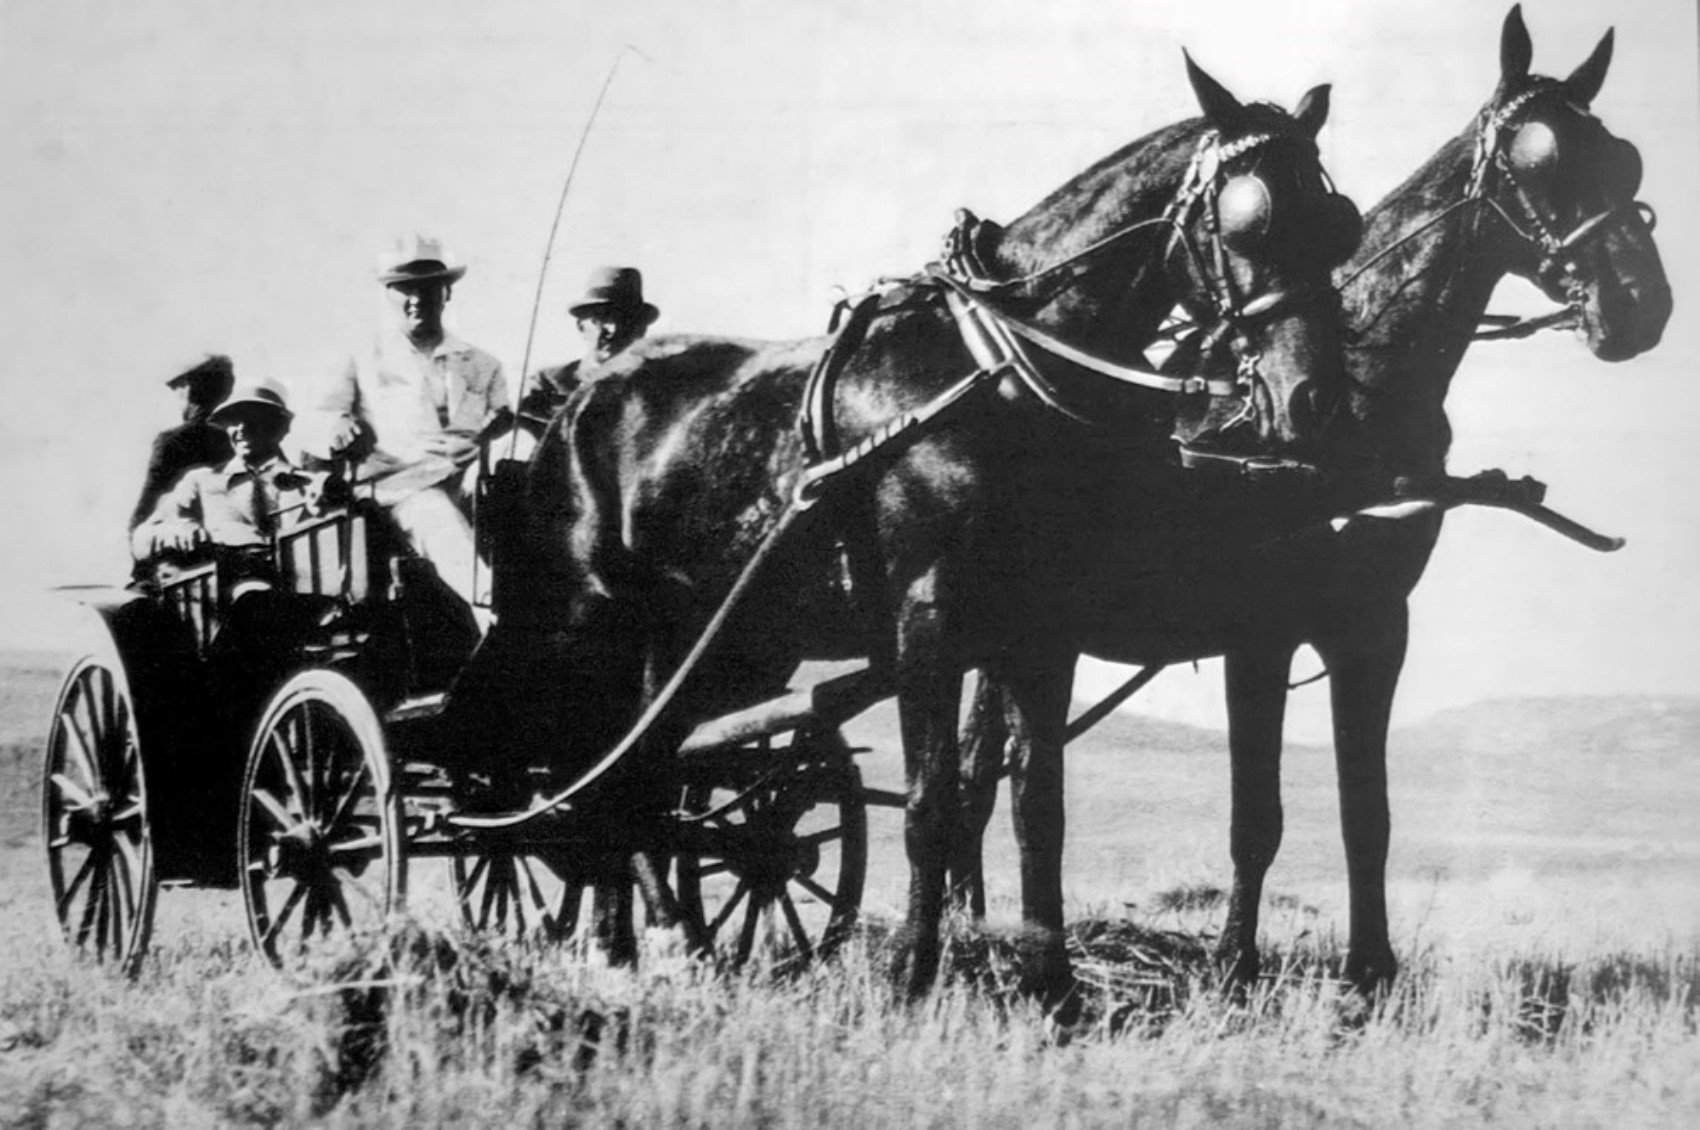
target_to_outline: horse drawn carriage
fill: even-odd
[[[1350,977],[1369,987],[1393,975],[1384,901],[1386,728],[1406,635],[1406,602],[1451,505],[1510,506],[1600,550],[1617,545],[1539,507],[1539,484],[1447,478],[1444,394],[1500,276],[1521,273],[1566,307],[1563,317],[1499,328],[1497,336],[1574,324],[1598,357],[1622,360],[1655,344],[1671,309],[1632,150],[1587,113],[1610,56],[1610,37],[1565,81],[1530,76],[1528,34],[1515,7],[1505,23],[1500,88],[1470,127],[1362,221],[1324,172],[1314,138],[1327,117],[1328,89],[1311,90],[1294,111],[1242,102],[1189,62],[1203,117],[1150,134],[1084,171],[1006,227],[962,217],[942,263],[858,301],[831,343],[652,338],[616,357],[558,418],[528,471],[527,504],[549,528],[496,553],[496,628],[476,653],[402,555],[388,553],[379,515],[357,507],[279,540],[288,646],[257,646],[212,571],[150,595],[91,595],[113,647],[73,669],[55,713],[43,796],[56,909],[73,943],[128,964],[143,952],[157,880],[240,885],[256,945],[270,957],[399,905],[410,859],[447,859],[464,919],[476,927],[572,934],[588,890],[604,938],[629,934],[634,891],[657,922],[682,928],[693,948],[746,957],[768,941],[805,956],[838,943],[858,911],[870,804],[904,804],[910,874],[904,976],[919,991],[938,969],[947,884],[972,883],[995,773],[1009,766],[1036,989],[1068,988],[1062,921],[1062,751],[1074,661],[1082,653],[1150,665],[1125,694],[1165,663],[1225,652],[1230,671],[1256,660],[1232,685],[1236,888],[1222,956],[1255,974],[1256,899],[1280,834],[1278,751],[1289,656],[1304,641],[1330,657],[1353,899]],[[537,682],[565,702],[542,738],[592,750],[570,773],[508,751],[528,735],[501,720],[504,676],[530,677],[525,623],[539,594],[563,601],[562,632],[642,683],[602,726],[599,677]],[[898,698],[907,788],[904,799],[864,789],[838,725],[884,697]],[[804,657],[866,656],[866,669],[799,693],[778,693]],[[1144,357],[1177,307],[1190,324],[1169,362],[1152,369]],[[984,674],[966,759],[958,739],[963,675]],[[559,584],[504,586],[540,544]],[[472,811],[480,757],[518,762]],[[475,672],[502,632],[509,668]],[[1208,442],[1238,433],[1260,449],[1250,455]]]
[[[680,925],[694,946],[742,961],[763,946],[804,958],[839,942],[857,915],[866,864],[866,805],[891,799],[865,790],[837,723],[870,701],[842,681],[700,727],[681,746],[667,804],[639,813],[601,800],[593,786],[535,807],[525,792],[511,811],[463,812],[464,791],[446,765],[461,765],[436,731],[454,679],[479,641],[475,625],[426,562],[408,555],[377,505],[363,499],[277,536],[271,550],[278,586],[250,608],[223,561],[206,561],[153,588],[68,590],[100,620],[107,643],[72,664],[53,711],[43,779],[44,830],[55,911],[71,944],[132,970],[148,946],[160,886],[240,888],[253,943],[274,962],[329,934],[374,925],[402,906],[411,862],[446,859],[462,919],[471,927],[563,940],[591,924],[579,917],[586,904],[603,942],[631,946],[635,890],[652,920]],[[539,770],[531,785],[559,784]]]

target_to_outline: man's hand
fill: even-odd
[[[182,520],[161,523],[152,534],[152,554],[158,554],[167,552],[190,553],[210,540],[205,528],[192,521]]]
[[[443,456],[458,465],[470,462],[477,455],[478,445],[474,438],[464,433],[446,431],[425,438],[423,444],[424,450],[429,454]]]
[[[341,415],[330,424],[326,434],[326,444],[329,454],[334,458],[357,458],[356,450],[365,439],[364,430],[359,422],[349,415]]]
[[[316,516],[347,505],[352,501],[353,493],[346,478],[338,471],[309,475],[304,490],[304,506],[307,513]]]

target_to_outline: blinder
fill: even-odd
[[[1356,248],[1363,232],[1362,215],[1349,197],[1330,191],[1320,201],[1302,210],[1276,213],[1269,188],[1261,176],[1248,173],[1229,178],[1218,193],[1216,203],[1219,228],[1223,241],[1242,255],[1276,241],[1286,242],[1332,266],[1346,260]]]

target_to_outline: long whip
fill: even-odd
[[[521,388],[530,370],[530,361],[546,278],[569,193],[588,141],[606,97],[622,61],[629,51],[648,61],[653,61],[649,55],[627,42],[617,52],[602,83],[578,140],[565,177],[542,254],[519,375]],[[517,443],[518,428],[510,430],[508,455],[511,459]]]

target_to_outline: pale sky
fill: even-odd
[[[0,423],[0,646],[43,646],[59,638],[44,588],[123,578],[124,526],[152,434],[174,421],[163,378],[210,350],[233,354],[241,376],[278,378],[304,397],[366,333],[376,310],[373,258],[396,233],[416,229],[443,236],[471,266],[450,310],[455,329],[518,370],[549,217],[596,91],[624,43],[631,45],[585,152],[548,273],[534,365],[575,354],[563,309],[593,264],[638,264],[668,329],[783,338],[820,332],[836,288],[912,271],[932,256],[958,205],[1007,221],[1087,164],[1135,137],[1196,112],[1179,52],[1182,46],[1239,96],[1291,105],[1315,83],[1335,85],[1323,154],[1340,187],[1367,207],[1461,129],[1494,89],[1503,6],[1468,0],[905,2],[344,2],[0,0],[0,246],[6,331],[0,379],[10,411]],[[1401,717],[1502,694],[1700,690],[1700,501],[1688,486],[1690,430],[1700,418],[1700,90],[1693,0],[1532,0],[1524,5],[1538,72],[1565,76],[1615,22],[1617,55],[1595,111],[1641,149],[1677,310],[1661,349],[1628,365],[1604,366],[1565,336],[1476,349],[1454,387],[1455,471],[1497,466],[1549,480],[1554,505],[1630,541],[1623,553],[1600,558],[1500,513],[1455,516],[1420,592]],[[1211,721],[1219,680],[1166,674],[1140,703],[1175,716]],[[1541,310],[1527,285],[1502,287],[1503,309]]]

